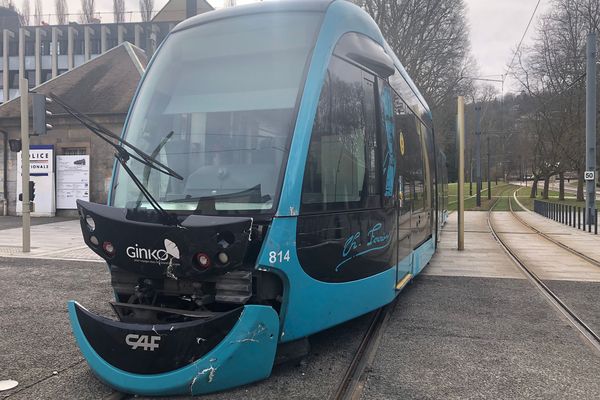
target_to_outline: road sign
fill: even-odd
[[[595,171],[585,171],[584,176],[584,180],[587,181],[594,181],[595,179]]]

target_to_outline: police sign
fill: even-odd
[[[595,179],[595,171],[585,171],[584,174],[584,180],[587,181],[594,181]]]

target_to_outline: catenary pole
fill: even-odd
[[[20,105],[21,120],[22,166],[22,227],[22,250],[24,254],[30,252],[30,213],[29,190],[30,171],[29,148],[29,113],[28,92],[29,88],[27,79],[19,79]]]
[[[487,141],[487,185],[488,191],[487,196],[488,200],[491,200],[491,192],[492,194],[491,187],[491,178],[490,171],[491,173],[490,166],[490,138],[488,134]]]
[[[458,181],[457,199],[458,201],[458,250],[464,250],[464,166],[464,132],[465,128],[464,113],[464,96],[458,96],[458,127],[457,131],[458,135]]]
[[[481,126],[480,128],[481,120],[481,108],[480,104],[475,106],[476,118],[476,174],[477,183],[476,192],[476,206],[481,208],[481,193],[482,187],[481,164]]]
[[[587,36],[587,57],[586,80],[586,171],[594,171],[594,179],[586,180],[586,207],[588,211],[588,219],[590,226],[594,218],[595,208],[596,178],[596,112],[596,38],[597,34],[593,32]]]

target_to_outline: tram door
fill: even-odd
[[[383,166],[385,178],[385,189],[384,193],[386,198],[392,199],[395,207],[397,244],[396,252],[397,256],[396,282],[401,281],[412,269],[411,244],[411,221],[410,204],[405,195],[406,183],[404,155],[405,151],[402,133],[398,125],[397,120],[399,109],[397,103],[402,101],[399,97],[387,83],[380,81],[380,89],[381,106],[384,124],[382,130],[386,140],[382,140],[384,152],[383,161]]]

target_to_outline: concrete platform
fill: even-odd
[[[511,248],[515,250],[523,261],[543,280],[563,280],[600,282],[600,268],[576,256],[564,249],[538,235],[518,222],[510,212],[495,212],[493,216],[496,228],[500,231],[503,238]],[[540,221],[537,225],[541,231],[554,233],[554,237],[565,244],[570,234],[560,234],[562,228],[563,233],[569,227],[562,227],[552,221],[552,224],[543,223],[547,221]],[[522,212],[518,215],[528,219],[532,218],[528,213]],[[597,242],[596,246],[600,243],[599,239],[595,238]]]
[[[553,238],[576,250],[581,252],[594,259],[600,261],[600,235],[598,235],[580,230],[544,217],[530,211],[519,212],[519,215],[523,220],[537,229],[549,235]]]
[[[508,278],[519,279],[525,279],[522,274],[499,246],[492,236],[487,223],[487,212],[475,211],[465,212],[465,251],[457,251],[457,212],[450,214],[449,219],[443,230],[438,251],[431,262],[422,273],[426,275]]]

